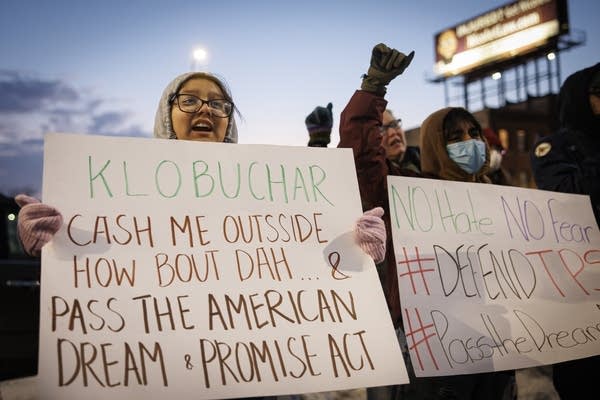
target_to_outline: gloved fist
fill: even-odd
[[[361,89],[375,93],[382,96],[385,94],[387,85],[396,77],[404,72],[414,57],[414,50],[407,55],[395,49],[391,49],[381,42],[373,48],[371,57],[370,66],[366,75],[364,75]]]
[[[40,256],[42,247],[51,240],[54,235],[59,229],[63,222],[62,214],[55,208],[42,203],[38,200],[32,197],[22,194],[15,196],[15,201],[21,208],[18,217],[18,234],[25,250],[29,255],[36,256]]]
[[[387,235],[384,222],[382,218],[384,211],[382,207],[377,207],[365,212],[357,221],[355,227],[355,235],[358,245],[370,256],[371,256],[376,264],[382,262],[385,256]]]
[[[330,137],[333,124],[332,103],[328,103],[327,107],[318,106],[305,118],[305,124],[309,133],[309,138],[308,146],[313,147],[326,147],[330,142]]]

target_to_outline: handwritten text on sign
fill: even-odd
[[[388,181],[393,235],[405,332],[417,376],[447,375],[520,368],[600,354],[600,235],[587,196],[573,195],[537,190],[491,185],[396,177],[390,177]]]
[[[64,225],[44,251],[41,303],[40,376],[43,398],[132,398],[143,391],[145,398],[217,398],[311,392],[407,382],[407,376],[373,262],[354,242],[352,228],[361,211],[351,153],[346,150],[221,144],[57,134],[46,137],[44,169],[44,201],[62,210]]]

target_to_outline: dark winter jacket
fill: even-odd
[[[541,189],[567,193],[586,194],[590,197],[596,221],[600,225],[600,117],[593,114],[590,104],[588,91],[593,76],[600,71],[600,63],[593,66],[574,73],[566,79],[561,88],[558,101],[560,129],[554,134],[543,138],[538,141],[530,155],[532,168],[537,187]]]
[[[380,131],[382,123],[382,117],[388,102],[382,97],[366,91],[359,90],[355,92],[351,99],[341,114],[340,125],[340,141],[337,147],[352,148],[354,156],[363,210],[368,210],[378,206],[383,207],[385,211],[384,218],[387,234],[386,255],[382,264],[378,265],[378,270],[389,310],[395,327],[401,326],[401,314],[395,257],[393,249],[387,186],[387,175],[419,177],[418,168],[419,158],[417,149],[408,149],[402,162],[391,162],[387,159],[385,149],[381,146],[382,138]]]

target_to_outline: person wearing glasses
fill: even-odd
[[[391,112],[386,112],[387,102],[384,97],[388,83],[404,71],[412,60],[414,52],[406,55],[381,43],[373,47],[368,74],[363,76],[360,90],[356,90],[340,115],[340,141],[337,147],[352,148],[354,157],[363,210],[369,210],[375,207],[383,207],[388,240],[384,262],[377,266],[380,278],[394,326],[397,328],[401,323],[401,318],[395,262],[391,239],[391,226],[389,222],[389,208],[387,192],[387,175],[418,176],[418,172],[402,167],[401,160],[406,148],[406,142],[402,128]]]
[[[539,189],[568,193],[589,195],[596,222],[600,227],[600,62],[574,73],[565,80],[559,92],[558,103],[559,128],[557,132],[538,141],[530,155],[531,164],[536,184]],[[577,399],[587,397],[591,390],[596,390],[600,367],[600,355],[586,358],[553,364],[553,383],[561,399]]]
[[[155,118],[154,137],[159,139],[233,143],[238,142],[238,132],[233,114],[237,111],[230,92],[224,81],[212,74],[204,72],[192,72],[180,75],[168,84],[161,96]],[[18,230],[20,239],[26,252],[33,256],[39,256],[44,245],[49,242],[63,224],[63,217],[59,210],[32,197],[20,193],[15,199],[21,208],[18,217]],[[355,223],[355,236],[357,244],[377,262],[381,260],[385,252],[386,234],[384,223],[381,217],[383,210],[375,209],[365,212]],[[268,397],[254,397],[251,399],[263,399]]]
[[[418,147],[414,146],[408,146],[405,133],[402,126],[402,120],[395,117],[391,110],[387,109],[383,112],[382,125],[380,129],[382,137],[382,145],[386,152],[386,157],[389,163],[393,165],[398,171],[410,171],[417,175],[420,174],[420,152]]]
[[[175,78],[164,90],[155,116],[154,133],[155,138],[234,143],[237,143],[237,129],[235,120],[232,116],[235,108],[229,89],[222,80],[211,74],[203,72],[196,72],[183,74]],[[30,256],[40,256],[42,247],[51,240],[53,236],[63,224],[62,214],[55,208],[25,194],[20,194],[15,197],[17,203],[21,208],[18,218],[18,233],[24,249]]]
[[[356,90],[341,113],[339,130],[340,134],[339,147],[352,149],[354,158],[363,210],[369,210],[375,207],[381,207],[384,211],[383,217],[387,232],[387,240],[385,258],[377,267],[380,280],[394,327],[400,333],[402,322],[395,257],[393,252],[387,185],[387,175],[419,177],[418,168],[406,168],[405,160],[409,160],[406,151],[406,141],[400,122],[390,111],[386,111],[387,103],[384,97],[386,93],[386,86],[410,65],[415,52],[406,55],[381,43],[372,48],[371,59],[367,74],[363,75],[360,90]],[[367,387],[367,399],[387,400],[396,398],[398,386]],[[402,344],[403,354],[408,350]]]

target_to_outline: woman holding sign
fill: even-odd
[[[449,107],[437,111],[431,114],[423,123],[420,130],[420,143],[422,158],[422,173],[428,177],[453,181],[468,182],[491,183],[490,179],[486,175],[489,170],[489,148],[483,134],[481,126],[472,114],[463,108]]]
[[[402,341],[404,336],[401,331],[402,319],[399,295],[396,262],[392,241],[387,185],[387,176],[419,176],[418,172],[403,167],[396,156],[405,150],[403,140],[397,139],[402,130],[397,128],[397,121],[390,112],[386,112],[387,102],[384,97],[389,83],[410,65],[415,52],[407,55],[380,42],[372,50],[370,63],[367,74],[363,75],[360,89],[355,92],[341,114],[340,121],[340,140],[338,147],[353,149],[354,157],[363,209],[367,210],[376,207],[382,207],[385,211],[384,218],[386,222],[388,243],[384,261],[377,266],[380,279],[392,321]],[[384,400],[402,398],[407,395],[402,389],[412,385],[384,386],[367,388],[367,396],[369,400]],[[406,346],[402,346],[404,355],[408,358]]]
[[[472,114],[463,108],[457,107],[449,107],[438,110],[425,119],[420,128],[420,143],[422,159],[422,172],[425,177],[451,181],[481,183],[492,183],[487,175],[490,163],[490,150],[480,124]],[[451,376],[443,376],[432,378],[418,378],[415,383],[428,391],[442,392],[456,396],[451,398],[472,399],[495,399],[499,400],[508,397],[512,397],[514,377],[514,370]]]
[[[235,118],[233,114],[236,110],[231,93],[223,81],[214,75],[204,72],[191,72],[176,77],[164,90],[159,103],[155,119],[154,138],[173,140],[186,140],[210,142],[237,143],[238,136]],[[63,224],[63,217],[59,210],[34,198],[21,194],[16,197],[17,203],[22,207],[18,219],[19,236],[27,253],[34,256],[39,256],[44,245],[49,242]],[[386,233],[382,217],[383,211],[380,207],[367,212],[356,221],[355,231],[357,244],[377,262],[381,261],[385,252]]]

